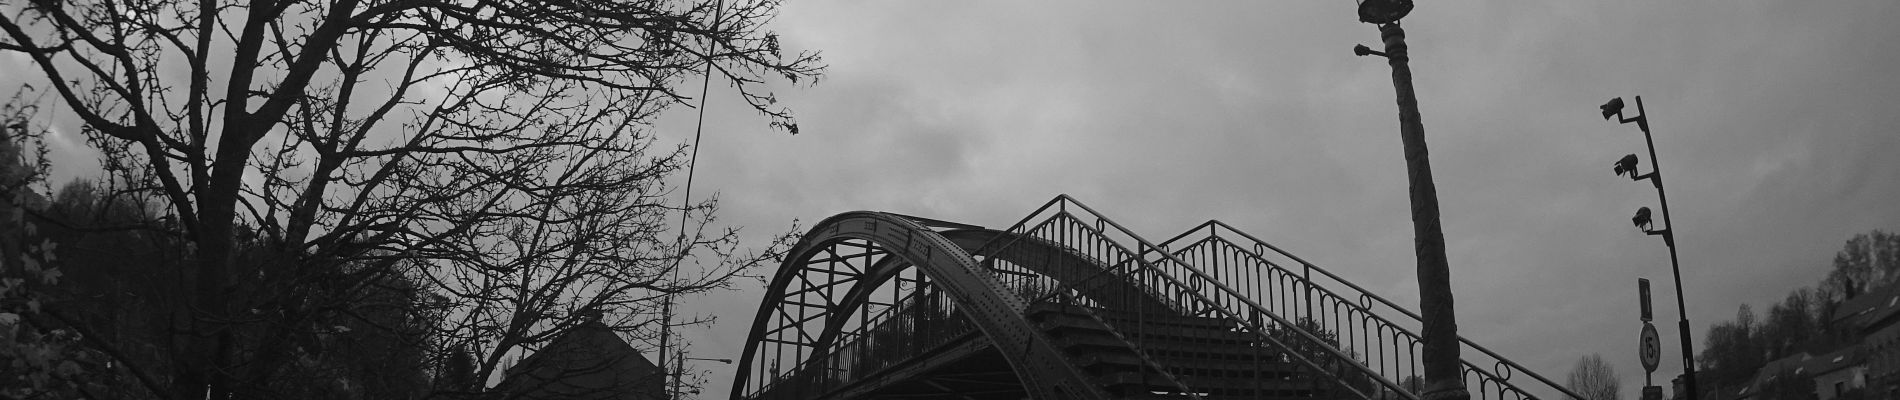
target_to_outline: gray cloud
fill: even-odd
[[[696,185],[723,198],[722,222],[745,226],[751,238],[784,231],[794,217],[810,223],[839,212],[866,208],[1002,227],[1060,192],[1074,195],[1155,240],[1209,219],[1222,219],[1404,304],[1416,303],[1405,181],[1388,70],[1382,59],[1353,57],[1352,44],[1378,42],[1375,28],[1355,22],[1349,2],[1086,3],[789,1],[776,25],[788,47],[823,50],[833,69],[817,87],[781,87],[780,96],[798,112],[804,135],[772,134],[735,99],[714,92]],[[1649,108],[1677,222],[1690,315],[1698,335],[1744,302],[1760,307],[1818,279],[1842,241],[1867,229],[1900,229],[1900,133],[1900,77],[1892,73],[1900,3],[1885,0],[1680,2],[1463,0],[1422,3],[1407,21],[1415,73],[1443,207],[1462,334],[1558,380],[1583,354],[1600,353],[1618,370],[1632,399],[1642,379],[1636,358],[1635,278],[1654,279],[1664,342],[1676,343],[1667,249],[1627,225],[1630,211],[1657,203],[1649,186],[1610,175],[1610,162],[1622,154],[1645,152],[1639,131],[1599,119],[1595,107],[1611,97],[1642,95]],[[687,302],[686,312],[720,317],[715,326],[688,330],[697,357],[737,357],[761,291],[755,287]],[[692,113],[681,108],[657,125],[666,140],[690,140]],[[716,366],[706,398],[725,398],[730,368]],[[1664,383],[1681,368],[1673,346],[1656,377]]]
[[[1348,3],[1090,4],[795,2],[779,22],[789,44],[825,50],[834,69],[820,87],[785,91],[810,133],[796,137],[761,135],[756,118],[722,119],[704,180],[725,193],[731,222],[772,227],[795,215],[809,222],[849,208],[889,210],[995,226],[1006,225],[1057,193],[1071,193],[1150,237],[1163,238],[1206,219],[1223,219],[1404,303],[1415,303],[1405,183],[1389,79],[1383,60],[1352,57],[1350,45],[1378,41],[1374,28],[1353,22]],[[1657,203],[1649,186],[1610,175],[1609,162],[1624,153],[1644,153],[1640,132],[1599,119],[1594,106],[1611,97],[1642,95],[1651,111],[1679,229],[1691,317],[1698,327],[1732,316],[1737,303],[1765,304],[1817,279],[1842,241],[1855,232],[1900,226],[1900,160],[1894,101],[1900,80],[1887,72],[1900,6],[1889,2],[1558,2],[1456,1],[1424,4],[1408,19],[1418,86],[1446,221],[1463,334],[1559,380],[1584,353],[1602,353],[1621,373],[1632,398],[1642,379],[1635,358],[1635,277],[1655,280],[1664,341],[1674,343],[1674,308],[1665,247],[1627,226],[1630,211]],[[751,291],[713,309],[728,319],[705,333],[710,350],[736,356],[759,292]],[[1664,382],[1681,368],[1672,347],[1658,376]]]

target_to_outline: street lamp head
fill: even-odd
[[[1647,232],[1651,231],[1652,226],[1651,211],[1648,207],[1640,207],[1632,218],[1633,224],[1642,231]]]
[[[1358,0],[1358,11],[1361,22],[1382,25],[1396,23],[1410,12],[1414,6],[1412,0]]]
[[[1621,176],[1626,174],[1634,178],[1638,175],[1638,170],[1639,158],[1634,154],[1628,154],[1615,162],[1613,170],[1617,175]]]
[[[1617,97],[1604,104],[1600,107],[1602,111],[1603,118],[1607,120],[1614,116],[1620,116],[1624,107],[1624,101],[1619,97]]]
[[[1385,58],[1386,53],[1374,50],[1363,44],[1356,44],[1353,50],[1356,55],[1359,56],[1377,55]]]

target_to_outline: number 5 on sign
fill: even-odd
[[[1647,372],[1654,372],[1657,368],[1661,356],[1660,343],[1657,332],[1652,323],[1644,322],[1639,347],[1639,356],[1642,365]]]

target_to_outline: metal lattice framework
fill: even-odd
[[[756,315],[733,387],[733,399],[782,400],[885,398],[1009,398],[1066,399],[1149,398],[1316,398],[1417,399],[1419,366],[1418,315],[1219,221],[1211,221],[1157,246],[1065,195],[1056,198],[1005,231],[886,213],[861,211],[838,214],[816,225],[782,262]],[[1470,341],[1460,339],[1467,349],[1466,379],[1474,397],[1511,400],[1575,396],[1558,385]]]

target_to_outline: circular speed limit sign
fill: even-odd
[[[1661,344],[1656,330],[1652,324],[1645,322],[1641,333],[1641,337],[1639,345],[1639,356],[1641,364],[1647,372],[1654,372],[1657,368],[1661,355]]]

